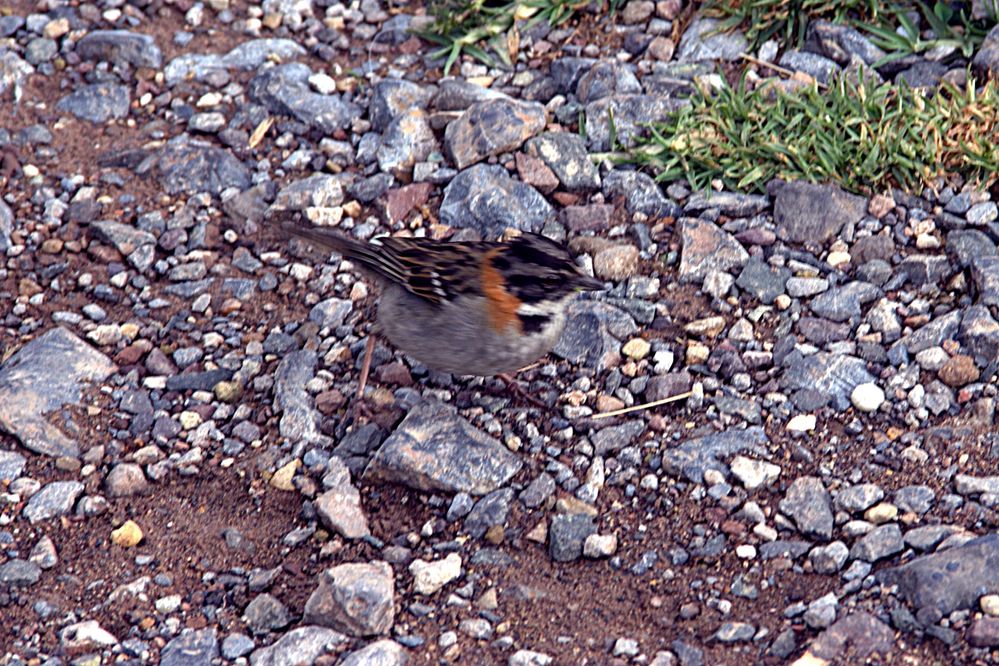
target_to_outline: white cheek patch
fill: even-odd
[[[530,316],[542,316],[549,317],[558,313],[562,308],[563,303],[565,299],[546,301],[531,304],[525,303],[521,303],[517,310],[517,315]]]

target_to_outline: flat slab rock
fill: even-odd
[[[999,593],[999,578],[994,574],[999,568],[999,533],[992,533],[947,550],[919,557],[904,565],[884,570],[878,574],[878,579],[884,584],[898,586],[898,592],[915,611],[926,608],[935,609],[945,616],[956,610],[974,608],[982,595]]]
[[[475,496],[488,494],[505,483],[522,468],[522,461],[498,441],[475,428],[451,408],[436,402],[424,402],[414,407],[400,425],[383,443],[366,469],[364,475],[366,479],[400,483],[424,491],[465,492]]]
[[[80,453],[78,443],[45,417],[68,404],[79,404],[84,389],[88,384],[105,380],[117,368],[110,359],[64,328],[57,327],[32,340],[7,360],[0,368],[0,427],[18,438],[24,446],[33,452],[54,457],[65,456],[77,457]]]
[[[894,633],[892,629],[869,613],[862,611],[857,611],[838,620],[821,634],[811,645],[806,653],[793,665],[810,666],[831,663],[846,657],[863,660],[875,654],[887,655],[894,646]],[[856,663],[851,661],[835,662],[835,663]]]
[[[742,430],[731,429],[727,431],[689,439],[678,446],[665,452],[663,456],[663,465],[668,472],[675,475],[681,475],[696,483],[702,483],[705,471],[712,469],[725,472],[727,467],[720,460],[748,451],[761,455],[765,454],[765,446],[769,440],[762,427],[752,427]]]

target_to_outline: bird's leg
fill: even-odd
[[[364,401],[364,390],[366,387],[376,340],[375,334],[370,332],[366,342],[365,351],[360,374],[357,393],[352,408],[351,422],[356,422],[359,414],[363,414],[366,418],[370,420],[371,414]]]
[[[535,407],[543,410],[548,409],[548,405],[526,392],[519,384],[513,376],[507,373],[503,373],[496,376],[506,384],[508,390],[516,396]]]
[[[356,398],[363,401],[364,390],[366,386],[370,370],[371,363],[376,341],[374,333],[369,333],[366,343],[364,359],[363,359],[359,381],[358,390]]]

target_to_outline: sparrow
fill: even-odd
[[[371,243],[356,241],[328,228],[310,226],[300,221],[284,221],[281,230],[328,252],[335,252],[357,264],[365,275],[381,285],[375,329],[398,349],[432,369],[457,375],[500,376],[510,382],[508,375],[548,354],[556,344],[566,324],[566,308],[577,293],[603,289],[605,284],[581,271],[565,247],[539,234],[525,233],[509,241],[448,242],[422,238],[382,237]],[[359,393],[363,393],[375,337],[369,337],[366,357],[362,369]]]

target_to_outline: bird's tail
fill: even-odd
[[[403,267],[391,253],[386,253],[382,247],[352,239],[335,230],[315,226],[295,220],[281,220],[278,225],[278,229],[289,237],[298,237],[327,252],[334,252],[360,264],[364,268],[382,277],[401,282],[404,275]]]

